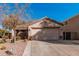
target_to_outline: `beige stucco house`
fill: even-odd
[[[35,21],[28,22],[27,24],[20,25],[16,27],[15,31],[16,35],[17,38],[18,34],[20,34],[21,38],[26,39],[42,40],[70,40],[79,39],[79,15],[77,15],[67,20],[62,23],[60,23],[54,20],[47,17],[45,17],[39,20]]]
[[[62,25],[62,24],[54,20],[47,17],[42,18],[41,20],[29,22],[29,23],[17,26],[15,32],[16,30],[16,37],[18,33],[23,32],[20,34],[24,36],[21,37],[26,38],[37,40],[53,40],[51,39],[56,40],[58,40],[59,36],[59,29]]]

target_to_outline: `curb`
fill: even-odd
[[[28,42],[24,51],[22,56],[30,56],[31,54],[31,41],[28,41]]]

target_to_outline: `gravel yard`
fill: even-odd
[[[22,41],[21,39],[20,41],[16,41],[16,43],[6,43],[2,44],[7,48],[4,50],[0,50],[0,55],[3,56],[10,56],[10,55],[9,55],[4,52],[8,50],[9,52],[10,50],[13,55],[11,55],[12,56],[21,56],[22,55],[27,44],[27,43]]]

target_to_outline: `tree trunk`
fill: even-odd
[[[14,43],[16,40],[14,29],[12,29],[12,42]]]

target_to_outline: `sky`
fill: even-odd
[[[1,16],[1,14],[6,13],[6,15],[19,13],[21,18],[25,20],[27,20],[27,17],[29,21],[30,19],[33,20],[37,20],[42,18],[46,16],[59,22],[62,22],[78,14],[79,14],[79,4],[77,3],[33,3],[25,4],[21,3],[20,5],[19,3],[17,7],[17,4],[0,4],[0,14]],[[4,19],[0,16],[0,20],[2,19]],[[22,9],[25,8],[24,10]]]
[[[64,4],[53,3],[51,4],[31,4],[30,8],[31,8],[34,13],[33,14],[33,18],[41,18],[45,16],[49,16],[48,17],[57,21],[62,22],[68,19],[69,18],[73,17],[75,15],[79,14],[79,4],[68,4],[64,3]]]

